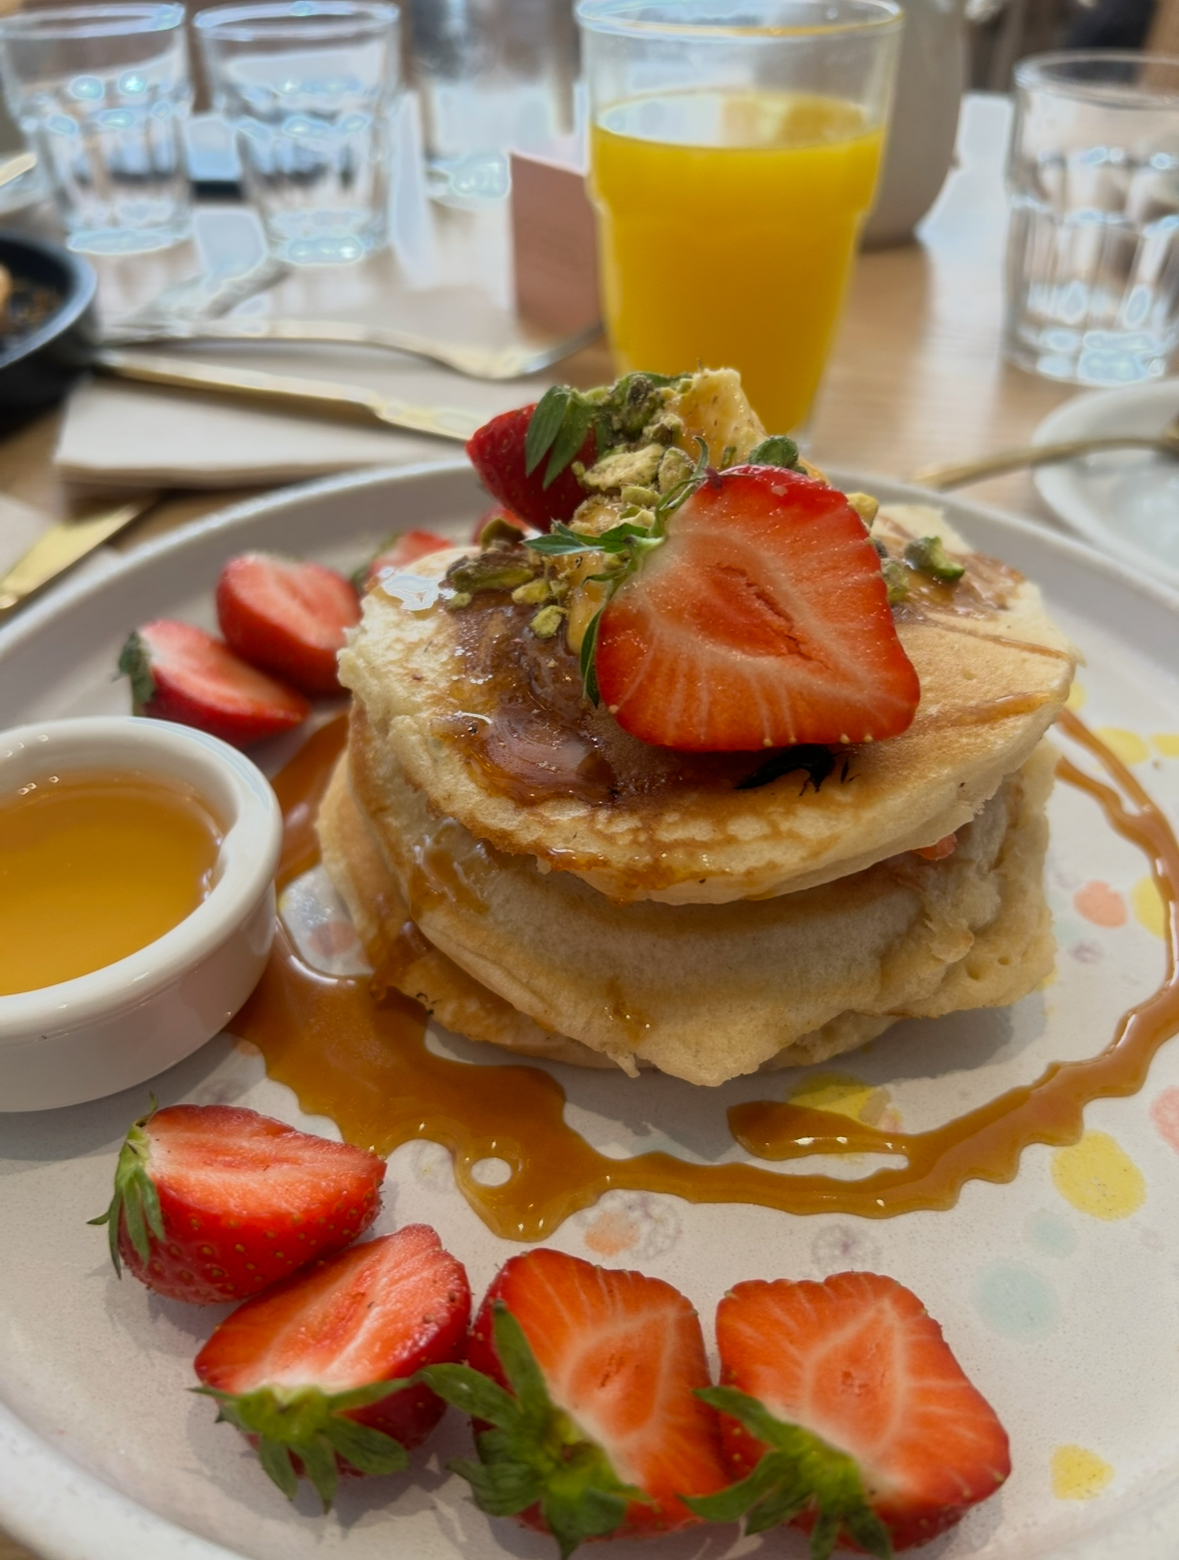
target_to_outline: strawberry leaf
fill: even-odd
[[[749,454],[747,464],[769,466],[795,470],[803,470],[799,461],[799,451],[797,443],[788,437],[781,435],[771,435],[759,443]]]
[[[542,483],[542,487],[547,489],[564,468],[572,462],[581,449],[594,418],[594,409],[574,393],[567,406],[564,417],[553,445]]]
[[[118,675],[126,675],[130,679],[133,712],[140,715],[156,694],[156,683],[152,674],[150,652],[143,638],[137,631],[132,631],[121,649],[117,664]]]
[[[500,1301],[492,1312],[495,1349],[511,1390],[507,1391],[467,1365],[426,1366],[416,1376],[449,1403],[489,1421],[492,1427],[476,1435],[479,1463],[455,1459],[448,1466],[469,1482],[477,1504],[490,1515],[514,1515],[537,1504],[564,1560],[586,1539],[606,1536],[621,1526],[629,1501],[649,1502],[643,1491],[620,1481],[602,1447],[583,1433],[573,1419],[551,1400],[544,1377],[519,1323]]]
[[[547,390],[532,413],[525,438],[525,473],[531,475],[556,441],[574,392],[568,386],[556,385]]]
[[[745,1515],[747,1536],[762,1532],[809,1509],[816,1513],[811,1538],[811,1560],[827,1560],[844,1528],[865,1551],[881,1560],[892,1560],[892,1548],[888,1530],[869,1505],[858,1463],[850,1456],[803,1427],[776,1419],[761,1402],[731,1387],[699,1388],[695,1394],[709,1405],[734,1418],[769,1448],[751,1474],[726,1490],[707,1497],[682,1497],[689,1509],[709,1521],[727,1522]]]
[[[261,1465],[274,1483],[292,1500],[297,1490],[297,1476],[292,1459],[297,1456],[305,1474],[319,1495],[325,1511],[330,1508],[339,1478],[338,1455],[364,1473],[379,1474],[402,1470],[409,1465],[406,1450],[394,1437],[346,1417],[346,1411],[376,1402],[409,1385],[409,1380],[382,1381],[333,1395],[313,1386],[292,1387],[265,1386],[237,1395],[205,1386],[191,1389],[196,1393],[214,1398],[219,1408],[218,1418],[233,1425],[245,1435],[256,1438]]]
[[[120,1151],[116,1167],[112,1200],[104,1213],[87,1222],[91,1225],[107,1225],[110,1255],[117,1275],[121,1276],[119,1237],[121,1222],[125,1221],[129,1239],[141,1261],[147,1262],[150,1254],[150,1238],[164,1239],[164,1227],[157,1189],[147,1169],[151,1144],[145,1129],[159,1106],[153,1094],[148,1113],[133,1124]]]

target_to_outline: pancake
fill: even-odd
[[[759,755],[720,755],[691,760],[630,738],[603,712],[583,708],[576,658],[558,635],[526,668],[510,659],[532,607],[513,608],[499,592],[492,607],[479,597],[464,611],[414,610],[380,587],[367,597],[362,622],[340,659],[341,678],[363,708],[375,741],[388,750],[405,782],[428,798],[430,807],[507,857],[528,856],[537,871],[573,876],[618,905],[650,900],[669,905],[722,904],[791,893],[843,879],[900,853],[932,845],[966,825],[1035,748],[1066,698],[1076,660],[1071,646],[1045,615],[1037,588],[1015,572],[970,552],[933,508],[894,505],[877,519],[873,534],[897,554],[911,538],[937,531],[968,572],[956,587],[921,581],[895,615],[899,637],[921,680],[921,703],[910,730],[885,742],[850,749],[820,781],[797,768],[758,785]],[[437,553],[414,567],[425,580],[440,580],[460,553]]]
[[[532,857],[504,854],[435,811],[357,706],[346,753],[320,812],[319,826],[326,868],[347,903],[380,981],[422,1001],[440,1022],[460,1033],[526,1054],[587,1065],[614,1064],[630,1074],[648,1065],[695,1084],[714,1085],[760,1068],[817,1062],[865,1042],[897,1020],[1011,1002],[1035,987],[1052,970],[1053,942],[1041,884],[1047,836],[1044,808],[1056,756],[1044,742],[960,833],[954,853],[934,862],[906,852],[838,881],[761,901],[676,906],[641,900],[617,907],[573,873],[544,873]]]

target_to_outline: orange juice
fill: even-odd
[[[34,990],[92,972],[136,952],[179,924],[210,893],[222,832],[202,800],[186,786],[135,774],[100,770],[40,776],[0,799],[0,996]]]
[[[833,338],[862,220],[870,204],[881,159],[883,130],[868,127],[862,109],[847,101],[803,94],[670,93],[609,108],[593,130],[591,188],[598,209],[606,320],[620,373],[638,368],[673,374],[705,365],[737,367],[753,405],[769,432],[789,432],[806,418]]]

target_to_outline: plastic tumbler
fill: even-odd
[[[0,73],[9,105],[48,174],[71,248],[92,253],[131,253],[163,248],[185,239],[190,229],[190,194],[182,130],[193,101],[184,31],[185,10],[179,4],[117,4],[23,12],[0,20]]]
[[[891,0],[582,0],[578,7],[591,116],[591,194],[597,207],[606,322],[619,369],[680,373],[697,365],[736,367],[767,430],[785,433],[805,423],[832,343],[863,221],[873,201],[892,93],[903,13]]]
[[[1179,344],[1179,59],[1116,51],[1050,54],[1026,59],[1016,67],[1016,112],[1008,169],[1011,220],[1008,239],[1006,353],[1019,366],[1068,383],[1111,386],[1161,377]]]
[[[390,174],[391,111],[399,88],[399,14],[396,6],[367,0],[289,0],[285,3],[224,6],[200,12],[194,19],[217,109],[233,125],[247,193],[261,218],[272,254],[292,264],[336,264],[356,261],[386,243]]]

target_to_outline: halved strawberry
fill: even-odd
[[[386,1165],[372,1152],[295,1130],[281,1122],[240,1107],[179,1105],[153,1111],[133,1124],[119,1154],[112,1200],[105,1214],[89,1222],[108,1225],[111,1258],[118,1273],[121,1259],[133,1274],[158,1294],[205,1305],[252,1295],[320,1257],[351,1243],[376,1217]]]
[[[421,557],[452,546],[453,542],[428,531],[415,529],[402,533],[381,550],[364,568],[362,577],[364,587],[368,586],[385,570],[404,571]]]
[[[911,724],[921,689],[895,630],[877,555],[860,518],[841,492],[795,470],[745,465],[714,473],[669,517],[664,544],[646,549],[637,570],[619,586],[600,616],[594,661],[600,696],[625,730],[651,744],[692,751],[745,751],[809,744],[856,743],[896,736]]]
[[[577,459],[588,468],[596,459],[597,439],[591,428],[564,457],[562,467],[547,484],[548,462],[543,460],[530,472],[524,448],[536,403],[496,416],[476,431],[466,445],[467,454],[489,494],[521,520],[538,531],[547,532],[555,520],[568,521],[587,494],[567,462]]]
[[[673,1531],[698,1521],[679,1497],[718,1491],[725,1483],[715,1416],[694,1394],[709,1381],[700,1323],[688,1300],[668,1283],[633,1272],[606,1269],[543,1247],[508,1259],[488,1291],[472,1329],[467,1367],[427,1370],[424,1377],[448,1401],[493,1427],[476,1434],[480,1462],[452,1464],[471,1483],[478,1505],[492,1515],[518,1515],[525,1524],[554,1534],[564,1560],[585,1538]]]
[[[118,671],[130,678],[134,713],[192,726],[240,747],[287,730],[301,723],[311,711],[304,695],[242,660],[220,640],[198,628],[175,620],[156,619],[131,632],[118,659]]]
[[[231,559],[222,570],[216,589],[216,606],[220,629],[230,647],[253,665],[280,676],[309,695],[339,692],[336,659],[348,629],[358,622],[361,608],[352,582],[322,564],[265,553],[249,553]]]
[[[203,1392],[217,1400],[221,1418],[237,1426],[257,1447],[265,1473],[292,1499],[300,1472],[307,1474],[328,1509],[340,1474],[383,1474],[407,1467],[406,1451],[421,1442],[445,1412],[445,1404],[427,1387],[410,1379],[423,1366],[462,1359],[471,1308],[466,1270],[442,1246],[436,1231],[424,1225],[413,1225],[351,1249],[245,1303],[220,1324],[194,1361]]]
[[[853,1542],[877,1557],[929,1540],[958,1521],[969,1507],[993,1494],[1011,1471],[1007,1436],[991,1407],[967,1378],[917,1296],[889,1277],[849,1271],[821,1282],[755,1281],[738,1284],[719,1304],[716,1324],[723,1385],[702,1395],[720,1410],[725,1449],[732,1467],[749,1476],[719,1496],[689,1503],[710,1520],[731,1520],[746,1513],[746,1532],[758,1533],[785,1520],[810,1530],[813,1560],[825,1560],[837,1542]]]

